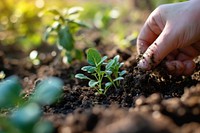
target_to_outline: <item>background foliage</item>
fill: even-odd
[[[155,0],[127,0],[123,1],[117,0],[103,0],[99,1],[87,0],[72,0],[74,1],[66,0],[61,0],[57,1],[53,0],[0,0],[0,13],[1,11],[0,20],[0,44],[14,44],[18,45],[23,46],[24,49],[29,49],[36,46],[42,44],[42,35],[44,31],[46,25],[53,23],[49,18],[49,16],[45,17],[40,15],[45,11],[50,8],[55,8],[60,9],[68,7],[77,6],[81,6],[85,9],[81,17],[82,19],[96,28],[99,29],[100,34],[104,37],[105,36],[111,35],[113,40],[117,42],[126,44],[127,39],[129,41],[137,36],[142,23],[140,22],[144,21],[150,12],[147,10],[149,6],[153,9],[160,4],[173,2],[184,1],[182,0],[161,0],[163,1]],[[146,10],[146,15],[140,10]],[[134,8],[138,5],[138,9]]]

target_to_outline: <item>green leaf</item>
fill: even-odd
[[[73,58],[70,52],[66,52],[65,56],[68,57],[66,59],[67,61],[66,62],[70,64],[71,63],[72,63]]]
[[[67,19],[64,20],[67,21],[70,23],[72,23],[78,25],[80,27],[90,28],[90,26],[85,23],[84,23],[80,21],[79,21],[75,20],[77,21],[73,20],[74,21]]]
[[[101,61],[96,65],[98,66],[102,64],[107,58],[107,56],[103,56],[105,57],[101,58]]]
[[[115,62],[113,59],[109,61],[106,66],[106,69],[109,69],[107,70],[111,69],[111,68]]]
[[[98,90],[99,94],[103,94],[104,90],[105,89],[100,89]]]
[[[39,121],[41,116],[42,116],[42,112],[40,106],[35,103],[29,103],[29,104],[25,106],[20,108],[14,112],[13,113],[11,116],[11,121],[14,125],[22,130],[24,131],[22,132],[30,132],[31,130],[34,126],[37,121]]]
[[[81,50],[75,49],[75,58],[81,60],[83,56],[83,52]]]
[[[33,133],[54,133],[55,132],[53,123],[49,121],[41,121],[39,122],[34,126]]]
[[[96,86],[99,82],[98,81],[90,80],[88,84],[90,87],[95,87],[95,84]]]
[[[87,51],[87,60],[90,65],[94,65],[97,66],[97,65],[101,60],[101,56],[99,52],[95,49],[93,48],[89,48]]]
[[[89,79],[89,80],[91,79],[83,74],[77,74],[76,73],[75,78],[84,79]]]
[[[84,8],[76,6],[77,7],[73,7],[68,10],[68,15],[76,14],[84,10]]]
[[[65,19],[61,14],[60,16],[56,16],[55,15],[54,20],[58,21],[62,21],[63,25],[65,21]]]
[[[93,73],[96,69],[96,67],[90,66],[85,66],[81,68],[81,70],[86,71],[89,73]]]
[[[113,59],[116,61],[114,62],[119,62],[119,60],[120,56],[118,55],[116,55]]]
[[[72,51],[70,50],[74,49],[74,39],[71,33],[70,32],[70,31],[67,26],[62,26],[58,32],[58,41],[59,45],[60,45],[65,49],[68,51]]]
[[[122,75],[126,74],[126,70],[124,70],[120,72],[119,75],[120,76],[124,76]]]
[[[31,98],[29,99],[32,100],[34,102],[36,102],[42,105],[49,105],[53,103],[58,99],[62,92],[63,82],[58,78],[54,77],[50,77],[46,79],[45,79],[38,84],[35,89],[35,91]]]
[[[49,12],[55,15],[59,15],[60,17],[61,13],[56,9],[48,9],[48,13]]]
[[[110,76],[112,73],[112,71],[108,70],[106,70],[106,75]]]
[[[9,77],[4,80],[0,83],[0,108],[4,108],[11,107],[17,104],[20,98],[19,96],[22,89],[21,85],[17,76],[12,76],[10,77]]]
[[[123,62],[119,64],[119,68],[123,66],[125,64]]]
[[[105,88],[107,89],[113,84],[111,82],[107,82],[105,85]]]
[[[60,22],[56,21],[51,25],[53,26],[51,26],[53,30],[58,30],[61,25]]]
[[[48,27],[45,32],[44,35],[44,40],[47,41],[47,39],[48,39],[50,34],[53,30],[53,28],[52,27]]]
[[[121,77],[118,77],[112,81],[116,82],[115,81],[123,80],[125,78]]]

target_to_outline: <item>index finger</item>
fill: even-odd
[[[155,11],[151,13],[151,14],[148,18],[143,27],[137,39],[137,51],[139,54],[143,54],[150,45],[155,41],[162,31],[163,27],[164,29],[164,24],[163,24],[159,14],[159,10],[155,10]]]

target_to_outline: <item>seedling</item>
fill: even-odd
[[[99,94],[106,94],[107,90],[113,85],[117,90],[117,87],[119,87],[119,81],[125,78],[121,77],[127,72],[124,70],[120,72],[120,68],[122,67],[123,63],[119,63],[119,57],[118,55],[116,56],[112,59],[107,62],[105,62],[107,58],[107,56],[101,57],[100,53],[96,50],[92,48],[91,48],[87,50],[87,62],[91,65],[89,66],[85,66],[80,69],[84,71],[85,71],[92,76],[89,77],[81,73],[80,74],[76,74],[75,77],[81,79],[85,79],[89,80],[88,85],[91,87],[96,89]],[[106,82],[107,81],[109,82]]]
[[[123,78],[122,76],[127,72],[124,70],[120,72],[120,68],[122,67],[124,63],[120,63],[119,60],[120,56],[118,55],[117,55],[112,59],[110,59],[108,63],[106,65],[106,71],[107,75],[106,75],[107,77],[110,81],[115,87],[116,89],[116,86],[119,86],[119,81],[123,79]],[[112,77],[113,75],[113,79]]]
[[[81,59],[82,57],[82,51],[75,48],[77,47],[73,46],[75,45],[75,37],[77,36],[76,34],[82,26],[83,27],[88,27],[87,25],[80,21],[78,17],[79,17],[80,12],[83,11],[83,8],[79,7],[71,7],[73,8],[65,9],[62,12],[58,10],[54,9],[48,10],[48,12],[55,14],[52,25],[48,26],[46,30],[44,35],[44,39],[46,40],[51,36],[56,36],[57,43],[59,47],[64,52],[62,52],[67,58],[67,63],[71,63],[73,59]]]

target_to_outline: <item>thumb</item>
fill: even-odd
[[[147,49],[143,55],[141,60],[139,61],[138,66],[139,67],[146,70],[150,70],[151,69],[160,63],[169,53],[175,49],[177,45],[176,44],[176,37],[175,33],[171,32],[170,28],[167,26],[165,26],[165,27],[161,33],[158,37]]]

